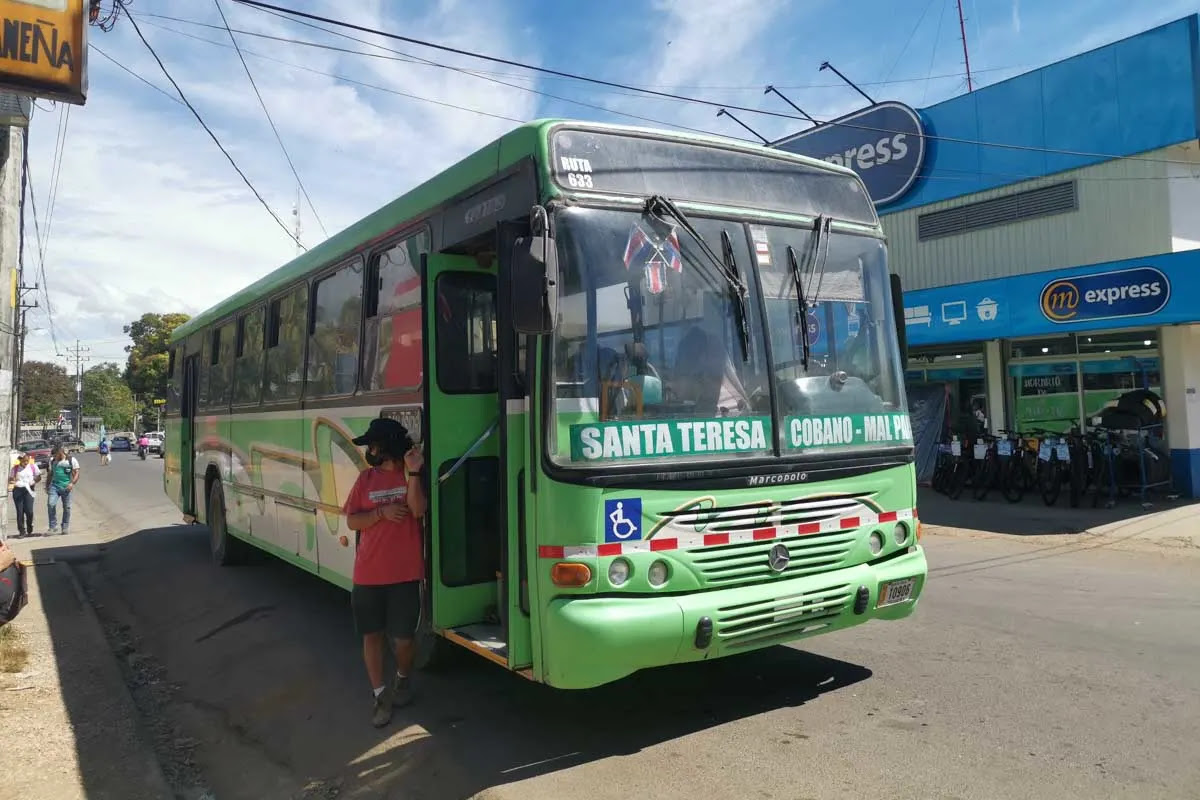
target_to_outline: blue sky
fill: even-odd
[[[817,66],[827,59],[874,97],[923,107],[967,91],[955,0],[713,0],[666,0],[553,3],[536,0],[342,0],[281,0],[284,5],[514,60],[750,107],[789,111],[777,98],[763,96],[762,86],[773,83],[814,116],[826,119],[860,106],[863,99]],[[31,313],[27,358],[51,360],[77,338],[92,347],[93,362],[124,359],[122,325],[146,312],[199,311],[290,259],[297,251],[184,107],[165,95],[171,88],[125,18],[109,34],[92,27],[90,42],[163,91],[152,88],[92,51],[88,104],[70,110],[45,262],[53,325],[43,307]],[[390,58],[371,58],[239,34],[249,65],[318,214],[301,206],[302,241],[310,247],[504,132],[518,121],[551,115],[637,123],[629,115],[736,136],[748,135],[709,107],[642,96],[449,55],[362,34],[352,34],[388,48],[481,73],[473,75]],[[290,226],[297,185],[224,31],[214,5],[204,0],[138,0],[130,10],[176,80],[278,215]],[[1197,0],[1132,3],[1127,0],[963,0],[975,85],[986,85],[1195,12]],[[31,125],[31,181],[45,233],[57,136],[65,108],[40,100]],[[233,28],[395,56],[384,51],[221,0]],[[772,139],[796,130],[792,122],[738,112],[741,118]],[[32,218],[27,213],[27,264],[37,261]],[[587,105],[546,98],[518,87],[561,96]],[[152,14],[188,19],[201,25],[165,20]]]

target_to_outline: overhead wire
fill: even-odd
[[[912,42],[913,38],[923,22],[933,4],[937,0],[928,0],[922,13],[918,18],[916,23],[911,30],[896,59],[884,77],[884,83],[886,83],[899,65]]]
[[[53,307],[50,298],[44,260],[40,246],[38,249],[39,263],[40,289],[46,304],[45,311],[53,344],[57,354],[59,347],[56,328],[53,315]],[[23,169],[25,174],[35,230],[35,240],[40,242],[41,238],[40,228],[37,211],[36,194],[32,180],[28,157],[28,149],[25,149],[23,159]]]
[[[799,121],[812,121],[794,114],[723,103],[706,99],[659,91],[524,63],[501,57],[488,55],[326,17],[255,0],[232,0],[239,4],[265,11],[279,11],[286,15],[318,21],[363,32],[457,54],[543,73],[565,77],[599,85],[621,88],[644,93],[648,95],[683,100],[698,104]],[[1000,142],[993,142],[925,133],[920,133],[923,140],[980,146],[1000,149],[1113,160],[1132,160],[1159,163],[1193,165],[1190,161],[1131,155],[1121,155]],[[897,130],[830,119],[818,119],[817,124],[882,133],[902,133],[913,135],[911,130]]]
[[[299,40],[233,29],[236,33],[289,43],[315,47],[372,58],[422,65],[456,72],[521,91],[555,100],[641,121],[676,128],[706,135],[720,135],[711,131],[651,117],[635,114],[497,79],[485,72],[444,64],[408,54],[336,31],[332,31],[313,25],[309,25],[319,30],[378,48],[394,55],[387,55]],[[321,71],[243,49],[243,53],[314,73],[329,76],[339,80],[385,91],[390,90],[331,73]],[[400,92],[391,93],[455,108],[461,108],[489,116],[520,122],[527,121],[471,109]],[[146,21],[146,24],[183,36],[218,46],[227,46],[222,43],[174,29],[168,26]],[[194,21],[169,18],[182,22],[188,22],[204,27],[218,27]],[[164,17],[165,15],[140,15],[147,16]],[[291,20],[300,24],[309,24],[296,20]]]
[[[271,129],[293,175],[314,217],[326,238],[329,234],[311,198],[285,145],[260,91],[233,32],[230,28],[223,9],[219,0],[213,0],[222,20],[225,29],[229,36],[251,86],[257,98]]]
[[[89,49],[93,50],[122,70],[179,105],[185,105],[177,96],[171,94],[114,58],[94,43],[88,42]]]
[[[243,49],[244,54],[315,74],[331,77],[343,82],[423,102],[474,114],[521,124],[527,120],[437,100],[361,81],[342,75],[326,72],[302,65]],[[231,47],[229,45],[184,32],[175,30],[146,20],[145,24],[208,44],[220,47]]]
[[[236,34],[298,45],[377,58],[388,58],[377,54],[306,40],[274,35],[256,31],[233,29]],[[643,84],[646,88],[753,92],[757,94],[762,93],[763,85],[727,85]],[[221,26],[186,18],[140,10],[137,15],[149,24],[147,18],[155,18],[223,31]],[[812,83],[808,84],[774,84],[779,90],[799,90],[844,88],[844,83]],[[892,80],[858,82],[863,86],[881,86],[924,82],[927,78],[903,78]],[[479,69],[472,72],[502,77],[531,80],[535,77],[524,73]],[[1035,65],[1011,65],[974,69],[972,73],[1016,71],[1030,69]],[[318,26],[309,24],[313,29],[379,47],[376,43],[369,42]],[[543,76],[542,80],[569,81],[579,82],[575,77]],[[936,79],[964,77],[965,71],[932,76]],[[623,96],[641,97],[638,93],[629,94],[618,90],[611,90]],[[404,60],[420,64],[415,56],[390,60]],[[300,23],[289,15],[273,12],[277,16]],[[432,62],[431,66],[452,68]],[[602,87],[597,91],[608,91]]]
[[[125,6],[125,0],[114,0],[129,20],[139,38],[155,60],[165,76],[179,95],[181,99],[199,123],[257,199],[287,236],[300,248],[306,250],[304,246],[293,232],[274,211],[242,170],[216,135],[206,123],[172,76],[158,54],[142,32],[133,16]]]
[[[950,0],[941,0],[942,7],[931,51],[930,62],[926,80],[924,84],[922,95],[922,106],[928,94],[928,89],[932,74],[937,52],[940,42],[940,36],[947,8]]]
[[[56,143],[56,147],[51,169],[51,180],[47,198],[46,223],[45,235],[40,244],[43,261],[48,247],[62,172],[62,167],[65,160],[65,152],[66,136],[69,124],[71,105],[62,103]]]

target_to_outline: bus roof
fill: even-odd
[[[740,140],[642,127],[559,119],[541,119],[522,124],[421,184],[191,319],[173,332],[172,341],[178,341],[229,315],[235,311],[279,290],[317,269],[332,264],[372,241],[382,237],[404,222],[417,219],[429,210],[468,190],[525,158],[544,153],[550,129],[563,124],[618,133],[647,133],[676,139],[762,153],[763,146]],[[771,156],[852,176],[854,171],[831,163],[772,149]]]

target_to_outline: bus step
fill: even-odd
[[[503,637],[503,630],[500,625],[482,624],[472,624],[444,630],[444,635],[448,638],[465,647],[496,662],[508,666],[507,644]]]

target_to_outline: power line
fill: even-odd
[[[219,0],[213,0],[239,59],[275,137],[297,183],[325,237],[328,238],[329,234],[323,223],[290,155],[273,120],[266,104],[259,90],[235,36],[229,25]]]
[[[38,250],[39,264],[40,285],[43,297],[46,302],[45,310],[52,341],[57,355],[60,351],[53,316],[53,308],[49,297],[44,258],[40,246]],[[28,157],[28,148],[24,148],[23,167],[25,173],[35,230],[35,238],[40,241],[41,237],[36,204],[36,193],[33,186]]]
[[[912,42],[913,38],[923,22],[933,4],[937,0],[928,0],[924,9],[911,31],[895,61],[885,76],[884,81],[886,83],[900,63]]]
[[[47,205],[45,238],[41,241],[42,259],[44,260],[50,237],[59,187],[61,180],[62,166],[65,160],[65,148],[66,136],[69,123],[71,104],[61,104],[60,121],[54,158],[51,169],[51,184],[48,194]]]
[[[130,75],[179,105],[185,105],[181,100],[118,61],[99,47],[93,43],[89,43],[89,49],[93,50],[112,63]]]
[[[255,0],[232,0],[237,3],[261,10],[282,12],[287,15],[313,20],[456,54],[595,84],[640,92],[653,96],[686,101],[711,107],[742,111],[774,117],[802,121],[802,117],[792,114],[723,103],[706,99],[659,91],[524,63],[504,58],[479,53],[355,24]],[[923,140],[975,145],[1001,149],[1114,160],[1130,160],[1191,165],[1190,161],[1151,158],[1142,156],[1128,156],[1025,145],[974,140],[921,133]],[[911,135],[911,131],[902,131],[833,120],[818,120],[819,124],[883,133],[905,133]]]
[[[387,58],[377,54],[311,41],[273,35],[254,31],[234,29],[237,34],[339,52],[377,58]],[[642,88],[664,89],[761,92],[762,85],[692,84],[643,84]],[[138,17],[163,19],[195,26],[223,30],[222,26],[195,20],[139,10]],[[775,84],[778,89],[799,90],[845,88],[842,83],[812,83],[808,84]],[[882,86],[925,82],[928,78],[900,78],[875,81],[859,81],[860,86]],[[1011,65],[971,70],[972,74],[1032,69],[1037,65]],[[530,80],[534,77],[522,73],[488,70],[477,70],[479,74]],[[315,25],[306,25],[314,29],[377,47],[381,46]],[[965,73],[956,72],[931,76],[935,79],[963,77]],[[573,77],[545,76],[546,80],[579,81]],[[305,24],[287,14],[275,13],[294,22]],[[415,62],[419,59],[411,57],[392,60]],[[613,92],[625,96],[642,96],[619,91]],[[431,66],[449,67],[435,63]]]
[[[449,70],[528,93],[637,120],[707,135],[719,135],[710,131],[641,115],[550,93],[490,77],[491,73],[457,67],[414,56],[336,31],[330,30],[298,20],[290,20],[324,32],[351,40],[395,54],[391,56],[313,42],[233,29],[235,33],[288,43],[314,47],[367,57],[400,62]],[[457,108],[488,116],[520,122],[524,121],[412,95],[361,82],[347,77],[314,69],[243,49],[246,54],[335,79],[453,108]],[[227,45],[146,20],[148,25],[199,41],[223,47]],[[140,14],[206,27],[219,28],[205,23],[155,14]]]
[[[487,117],[523,124],[526,120],[437,100],[361,81],[338,74],[325,72],[244,49],[244,53],[251,56],[315,74],[326,76],[347,83],[419,101]],[[225,48],[231,47],[223,42],[218,42],[151,22],[145,21],[148,25],[198,41]]]
[[[291,239],[302,249],[306,249],[294,236],[292,232],[261,195],[238,165],[232,156],[205,122],[197,110],[186,97],[181,88],[171,75],[162,60],[142,32],[136,21],[125,5],[125,0],[114,0],[129,20],[139,38],[155,60],[165,76],[179,95],[181,99],[205,131],[220,150],[257,199],[286,234]]]

